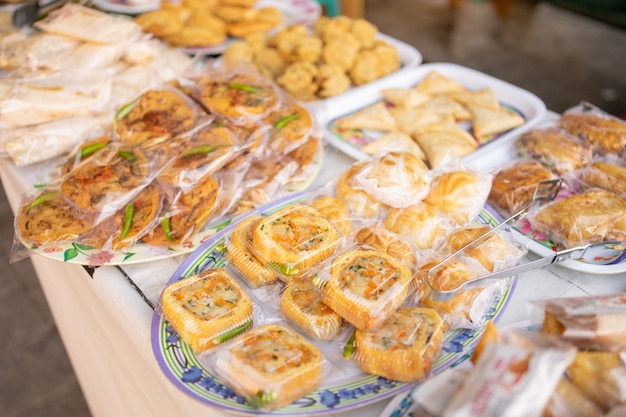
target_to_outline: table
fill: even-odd
[[[195,416],[229,416],[191,398],[172,385],[162,373],[153,356],[150,339],[150,327],[153,311],[148,302],[156,303],[161,290],[183,259],[171,258],[143,264],[130,265],[120,268],[113,266],[103,266],[92,271],[80,265],[68,264],[36,255],[31,258],[61,336],[90,409],[95,417],[118,416]],[[513,297],[497,326],[505,326],[527,319],[527,301],[560,296],[574,296],[590,294],[605,294],[626,291],[626,273],[611,275],[591,275],[566,269],[560,266],[551,267],[529,272],[520,277]],[[15,211],[24,192],[37,182],[44,171],[40,165],[17,168],[9,159],[0,159],[0,176],[10,204]],[[324,166],[314,185],[325,184],[354,161],[333,149],[327,149]],[[331,415],[335,417],[374,417],[379,415],[389,401],[383,401],[367,408]]]

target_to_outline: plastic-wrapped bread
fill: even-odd
[[[289,279],[295,276],[301,276],[318,263],[332,255],[340,240],[340,236],[337,230],[320,213],[310,206],[297,204],[278,211],[257,222],[252,232],[252,241],[250,247],[257,258],[277,271],[282,278]]]
[[[588,187],[596,187],[611,191],[617,194],[622,198],[626,198],[626,167],[606,161],[597,161],[583,168],[579,172],[580,180]]]
[[[436,310],[425,308],[408,307],[399,309],[388,318],[379,329],[365,330],[356,329],[354,339],[355,352],[353,356],[363,371],[390,379],[406,382],[412,382],[422,379],[426,376],[440,352],[445,332],[448,326],[442,319]]]
[[[210,359],[214,364],[216,373],[228,383],[236,392],[261,410],[273,410],[289,404],[313,391],[320,386],[322,379],[323,358],[321,353],[317,347],[292,330],[280,324],[265,324],[249,331],[217,349]]]
[[[576,108],[571,109],[563,114],[560,118],[558,123],[563,129],[588,141],[596,153],[603,154],[617,154],[623,152],[626,146],[626,122],[610,115],[596,108],[592,108],[581,111]]]
[[[623,358],[623,352],[585,351],[578,351],[574,360],[568,368],[569,375],[574,385],[583,392],[583,394],[600,406],[605,412],[612,408],[624,403],[626,400],[626,391],[624,387],[626,383],[626,369]]]
[[[394,208],[390,208],[384,221],[385,228],[397,234],[405,237],[419,249],[430,249],[438,246],[453,229],[453,224],[448,218],[441,214],[437,213],[433,206],[422,201],[418,204],[402,209]]]
[[[252,325],[253,317],[253,304],[251,299],[233,278],[223,269],[208,269],[199,274],[184,278],[166,287],[161,296],[162,311],[164,316],[177,332],[181,339],[190,345],[195,352],[202,352],[219,344],[246,330]]]
[[[249,245],[252,238],[252,229],[256,222],[262,219],[262,216],[252,215],[240,221],[234,229],[227,244],[227,248],[225,257],[251,287],[255,288],[263,285],[270,284],[276,281],[277,277],[275,272],[261,261],[257,259],[251,251]]]
[[[304,334],[315,340],[327,341],[332,340],[337,336],[342,326],[343,319],[323,302],[323,294],[320,289],[315,286],[310,279],[296,279],[289,283],[284,289],[280,296],[279,305],[279,310],[289,323],[293,325]]]
[[[346,251],[335,257],[330,265],[328,277],[316,277],[323,289],[324,295],[324,302],[347,321],[356,327],[362,329],[370,329],[378,327],[402,304],[408,295],[413,273],[406,265],[387,254],[376,250],[362,249],[357,247]]]
[[[355,164],[339,176],[336,187],[336,196],[347,204],[352,214],[359,217],[375,217],[385,205],[379,202],[371,195],[364,190],[355,188],[351,184],[352,179],[362,168],[366,166],[367,162],[360,162]]]

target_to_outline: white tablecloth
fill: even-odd
[[[147,416],[225,416],[227,415],[190,397],[173,386],[162,373],[152,353],[150,332],[153,310],[140,294],[145,295],[154,305],[162,289],[182,260],[173,258],[148,263],[124,266],[123,272],[115,266],[98,267],[92,277],[82,266],[64,263],[36,255],[32,260],[78,379],[94,417]],[[626,273],[611,275],[592,275],[574,271],[558,266],[550,267],[529,272],[520,277],[511,301],[499,322],[500,326],[526,320],[528,300],[551,297],[626,292]],[[1,159],[0,173],[5,191],[15,212],[24,191],[37,182],[42,171],[40,167],[17,168],[8,159]],[[328,149],[325,164],[315,184],[325,184],[354,161],[334,150]],[[377,417],[388,402],[384,401],[365,408],[334,415],[338,417]],[[125,274],[136,284],[140,292],[133,287]]]

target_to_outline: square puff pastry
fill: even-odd
[[[323,294],[320,289],[315,286],[310,279],[296,279],[289,283],[282,292],[279,302],[279,310],[285,317],[289,323],[294,325],[310,338],[325,341],[333,340],[337,335],[341,327],[343,322],[342,318],[323,302]]]
[[[264,324],[244,334],[218,349],[213,356],[217,374],[227,382],[236,392],[261,410],[273,410],[289,404],[315,390],[322,382],[322,355],[317,347],[292,330],[280,324]]]
[[[375,330],[363,330],[357,329],[355,333],[355,345],[356,349],[354,357],[363,371],[390,379],[406,382],[413,382],[424,378],[431,368],[441,349],[445,332],[448,326],[442,319],[435,309],[424,308],[401,308],[389,317],[381,327]]]
[[[340,234],[331,223],[312,207],[304,205],[297,204],[278,211],[257,222],[253,229],[250,248],[257,258],[274,269],[285,279],[289,279],[295,276],[301,276],[318,263],[327,258],[333,253],[340,240]]]
[[[356,248],[347,251],[337,256],[333,261],[330,267],[330,275],[323,285],[324,297],[324,302],[347,321],[357,328],[364,329],[370,329],[378,327],[404,302],[408,294],[408,289],[412,279],[412,272],[406,265],[386,253],[374,250]]]
[[[260,216],[252,215],[240,221],[233,231],[228,242],[225,257],[251,287],[255,288],[275,282],[277,278],[276,273],[255,257],[249,247],[252,237],[252,229],[256,222],[263,218]]]
[[[226,271],[222,269],[208,269],[199,274],[188,277],[174,283],[165,288],[161,298],[163,315],[177,332],[183,341],[189,344],[195,352],[202,352],[223,342],[244,331],[251,326],[253,309],[252,300]]]

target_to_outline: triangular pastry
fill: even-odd
[[[436,95],[436,96],[420,105],[419,108],[430,113],[435,113],[442,116],[451,116],[458,121],[470,120],[472,116],[470,112],[460,104],[451,98],[445,95]]]
[[[380,152],[388,152],[392,151],[397,152],[403,152],[410,153],[422,160],[426,160],[427,158],[424,152],[414,139],[408,133],[397,131],[385,133],[386,134],[362,147],[360,150],[369,155],[374,155]]]
[[[396,121],[387,108],[384,101],[380,101],[380,102],[357,111],[342,118],[337,121],[337,125],[341,128],[348,129],[366,129],[388,131],[397,129],[397,125]]]
[[[403,132],[412,135],[418,130],[424,126],[429,124],[436,123],[448,120],[454,122],[454,119],[450,117],[445,117],[435,112],[427,111],[420,107],[414,108],[404,108],[397,107],[388,109],[390,113],[395,120],[399,129]]]
[[[478,144],[472,136],[466,131],[454,123],[439,123],[426,126],[414,134],[414,137],[427,156],[430,167],[433,168],[446,164],[454,160],[462,158],[477,149]]]
[[[456,81],[451,79],[436,71],[431,71],[415,88],[416,90],[423,93],[435,95],[436,94],[443,94],[455,91],[468,91],[463,85]]]
[[[464,106],[468,106],[474,104],[490,108],[497,110],[500,106],[494,90],[489,87],[473,91],[457,91],[447,94],[453,99]]]
[[[475,105],[470,105],[469,109],[472,114],[473,120],[473,128],[474,134],[480,143],[484,143],[488,141],[491,136],[525,124],[525,119],[520,115],[505,108],[494,110],[486,107]]]
[[[395,106],[405,108],[412,108],[417,106],[430,99],[430,95],[423,93],[411,88],[388,88],[381,91],[382,95],[387,101]]]

